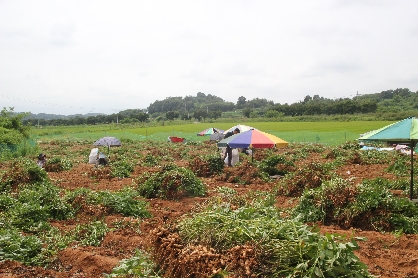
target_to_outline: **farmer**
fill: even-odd
[[[46,160],[46,155],[42,153],[38,155],[37,165],[42,168],[45,168],[46,162],[47,158]]]
[[[227,157],[228,164],[227,162],[228,167],[232,167],[232,147],[231,149],[227,143],[227,146],[225,152],[224,157]],[[235,134],[240,133],[240,130],[237,128],[235,128],[234,131],[231,131],[225,134],[224,139],[229,137]]]
[[[97,161],[98,163],[98,165],[102,165],[103,166],[107,165],[108,161],[108,159],[104,153],[103,152],[99,152]]]

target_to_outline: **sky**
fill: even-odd
[[[247,99],[264,98],[275,103],[290,104],[301,101],[308,95],[330,98],[351,98],[358,94],[373,94],[405,87],[416,93],[418,89],[418,0],[293,0],[253,0],[120,0],[116,1],[82,0],[0,0],[0,108],[13,107],[16,112],[42,113],[68,115],[94,113],[114,114],[127,109],[145,109],[152,103],[170,97],[196,96],[198,92],[214,95],[235,104],[241,95]]]

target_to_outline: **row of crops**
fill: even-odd
[[[51,157],[45,170],[38,167],[32,157],[16,158],[1,164],[0,181],[0,260],[14,260],[29,265],[48,266],[57,256],[59,251],[72,246],[99,246],[108,232],[129,229],[140,234],[140,224],[143,219],[154,217],[149,211],[149,198],[171,199],[180,203],[183,198],[203,197],[208,195],[209,189],[205,183],[205,178],[242,185],[250,189],[253,184],[267,184],[270,189],[266,191],[249,190],[247,194],[238,194],[234,188],[223,186],[213,189],[214,197],[208,198],[190,214],[169,225],[156,227],[151,233],[153,247],[148,250],[138,250],[129,258],[122,260],[108,277],[133,275],[137,277],[225,277],[230,274],[240,277],[255,275],[263,277],[371,277],[366,267],[354,254],[360,238],[347,238],[336,235],[321,235],[313,223],[320,222],[345,228],[356,227],[384,232],[403,233],[418,233],[418,206],[404,197],[392,195],[392,190],[402,190],[408,196],[410,160],[397,152],[360,151],[357,144],[347,143],[332,148],[317,144],[292,144],[284,150],[256,150],[253,159],[241,153],[240,162],[233,170],[225,168],[215,145],[204,142],[189,142],[185,144],[172,144],[163,142],[123,140],[121,147],[110,149],[111,162],[109,167],[99,167],[88,173],[92,181],[107,178],[131,178],[133,183],[117,191],[100,191],[81,187],[75,190],[64,190],[48,178],[48,172],[72,171],[76,164],[87,163],[91,142],[52,141],[38,146]],[[338,168],[348,164],[387,164],[387,170],[397,178],[391,180],[377,177],[357,183],[336,174]],[[62,231],[49,223],[53,221],[74,219],[82,210],[100,208],[105,212],[103,216],[117,214],[130,217],[131,221],[116,221],[110,225],[101,218]],[[295,198],[297,205],[286,209],[274,206],[278,195]],[[148,170],[133,174],[138,166]],[[307,158],[317,156],[315,161]],[[271,178],[281,176],[278,180]]]

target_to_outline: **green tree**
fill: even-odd
[[[204,120],[208,115],[207,111],[203,109],[199,109],[194,112],[193,116],[196,120],[200,121],[203,117]]]
[[[244,96],[240,96],[238,99],[237,104],[237,108],[241,108],[245,107],[246,103],[246,98]]]
[[[166,113],[166,118],[169,120],[174,120],[174,119],[179,117],[179,115],[180,115],[178,111],[170,111]]]
[[[11,145],[16,145],[29,138],[30,126],[28,125],[23,125],[22,119],[28,114],[24,113],[14,114],[14,108],[10,107],[9,109],[5,108],[2,109],[0,115],[0,144]]]
[[[245,108],[242,112],[244,116],[244,117],[249,118],[251,113],[253,112],[253,109],[247,108]]]

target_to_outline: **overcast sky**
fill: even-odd
[[[264,98],[281,104],[299,102],[307,95],[331,98],[352,97],[356,94],[370,94],[397,88],[408,88],[415,93],[418,89],[418,0],[296,0],[292,1],[270,0],[205,0],[130,1],[56,0],[0,0],[0,108],[13,106],[16,112],[49,113],[68,115],[73,114],[102,113],[111,114],[127,109],[147,108],[154,101],[172,97],[196,96],[197,92],[214,95],[235,104],[241,95],[247,99]]]

